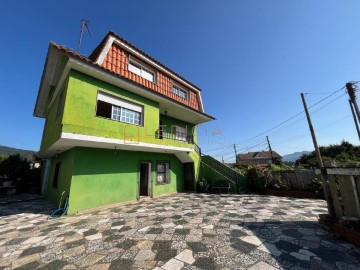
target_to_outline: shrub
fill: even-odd
[[[311,191],[316,193],[319,198],[325,198],[324,192],[322,184],[322,182],[319,178],[315,178],[306,186],[306,190]]]
[[[254,191],[264,191],[268,189],[288,189],[288,186],[286,182],[282,178],[279,174],[272,173],[271,171],[259,168],[252,168],[247,171],[247,178],[248,188]]]

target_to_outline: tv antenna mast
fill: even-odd
[[[82,19],[81,22],[80,32],[78,44],[77,52],[80,53],[80,48],[83,35],[84,29],[85,27],[86,29],[90,36],[91,36],[91,32],[89,26],[89,21],[85,19]]]

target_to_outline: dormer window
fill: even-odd
[[[134,73],[139,76],[151,82],[155,83],[155,72],[154,72],[147,68],[143,65],[137,62],[130,58],[129,57],[129,62],[128,69],[129,71]]]
[[[184,90],[177,86],[178,85],[173,84],[172,91],[175,95],[179,96],[184,99],[187,100],[188,98],[188,91]]]

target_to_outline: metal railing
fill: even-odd
[[[185,136],[185,134],[175,133],[171,133],[163,131],[159,131],[159,129],[156,133],[156,138],[159,139],[167,139],[177,141],[181,141],[186,142],[190,144],[194,144],[194,140],[193,136]]]
[[[194,149],[197,154],[201,155],[201,148],[196,144],[193,136],[185,136],[185,134],[170,133],[168,132],[158,130],[156,133],[156,138],[159,139],[166,139],[175,141],[182,142],[194,145]]]
[[[205,165],[224,177],[225,178],[232,184],[234,185],[238,193],[239,186],[245,185],[244,184],[244,176],[239,173],[231,168],[215,159],[210,156],[202,156],[201,158],[201,162]]]

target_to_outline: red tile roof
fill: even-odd
[[[129,82],[137,85],[148,91],[150,91],[160,96],[164,97],[164,95],[151,90],[139,83],[118,74],[117,73],[97,64],[93,60],[97,51],[101,51],[100,46],[103,42],[96,48],[92,54],[93,55],[92,59],[88,58],[82,55],[81,54],[70,49],[60,45],[52,41],[51,40],[50,45],[50,46],[67,55],[82,61],[88,64],[92,65],[101,70],[112,74],[122,78],[123,80],[127,80]],[[188,108],[209,118],[214,120],[215,118],[205,113],[193,108],[186,105],[182,102],[169,98],[165,96],[165,98],[166,98],[180,105],[184,106]],[[102,41],[106,40],[107,36],[106,38]]]
[[[250,152],[243,154],[238,154],[239,161],[240,160],[250,160],[267,159],[271,159],[271,152],[269,151],[262,151],[260,152]],[[275,158],[281,158],[281,157],[277,152],[273,151],[272,152],[272,157]],[[258,156],[258,157],[255,156],[259,155]]]
[[[198,90],[201,91],[201,89],[189,81],[166,66],[161,63],[157,60],[146,53],[128,41],[124,39],[112,31],[109,31],[107,35],[105,37],[90,55],[88,58],[93,61],[95,62],[98,58],[101,52],[105,46],[108,38],[112,36],[119,40],[146,57],[165,69],[179,78],[194,87]]]

